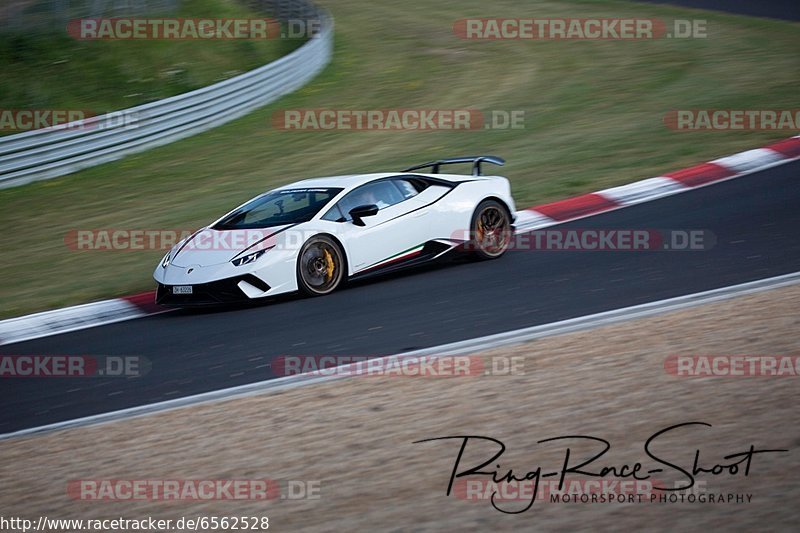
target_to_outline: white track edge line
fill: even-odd
[[[15,344],[39,339],[93,328],[161,314],[172,311],[172,309],[165,309],[149,313],[137,307],[138,312],[132,309],[130,313],[123,316],[118,316],[114,318],[98,318],[94,321],[80,323],[55,330],[18,337],[10,337],[0,338],[0,346]],[[82,304],[75,306],[47,311],[44,313],[56,312],[64,309],[75,310],[75,308],[99,302],[92,302],[88,304]],[[7,320],[17,320],[29,318],[28,316],[23,316]],[[119,298],[117,299],[111,299],[105,301],[122,300],[125,298]],[[130,305],[136,307],[134,303]]]
[[[634,319],[647,317],[800,283],[800,271],[792,273],[638,305],[511,331],[384,357],[424,357],[433,358],[454,355],[465,355],[494,348],[526,342],[540,338],[590,329]],[[350,377],[352,376],[335,373],[330,375],[304,374],[273,379],[184,397],[21,430],[0,435],[0,441],[49,432],[101,424],[179,409],[185,407],[245,397]],[[352,365],[343,365],[327,371],[332,372]]]

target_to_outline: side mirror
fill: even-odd
[[[349,211],[349,214],[352,219],[353,223],[358,226],[366,226],[362,218],[376,215],[379,210],[376,204],[368,204],[355,207]]]

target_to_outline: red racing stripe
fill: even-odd
[[[791,138],[768,146],[765,148],[773,150],[783,155],[788,158],[800,157],[800,138]]]
[[[535,207],[531,209],[558,221],[562,221],[601,212],[618,207],[620,205],[615,202],[598,194],[591,193]]]
[[[737,174],[733,170],[714,163],[705,163],[688,168],[663,175],[677,181],[688,187],[694,187],[729,177]]]

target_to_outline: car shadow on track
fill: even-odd
[[[481,263],[468,254],[464,253],[442,258],[429,263],[418,265],[395,271],[376,274],[366,278],[347,281],[344,285],[329,295],[317,297],[303,295],[299,291],[243,302],[168,309],[168,313],[161,315],[165,317],[175,317],[198,316],[271,306],[286,303],[328,297],[334,294],[346,294],[348,291],[377,284],[385,283],[392,280],[397,280],[460,266]]]

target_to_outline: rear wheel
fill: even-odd
[[[298,258],[297,269],[298,287],[305,295],[316,296],[327,294],[336,289],[341,283],[345,276],[345,264],[344,255],[338,244],[332,238],[322,235],[318,235],[308,240],[301,250]]]
[[[509,246],[512,234],[510,216],[505,206],[496,200],[484,200],[477,207],[473,215],[471,226],[472,248],[476,256],[481,259],[493,259],[498,258],[504,254]]]

